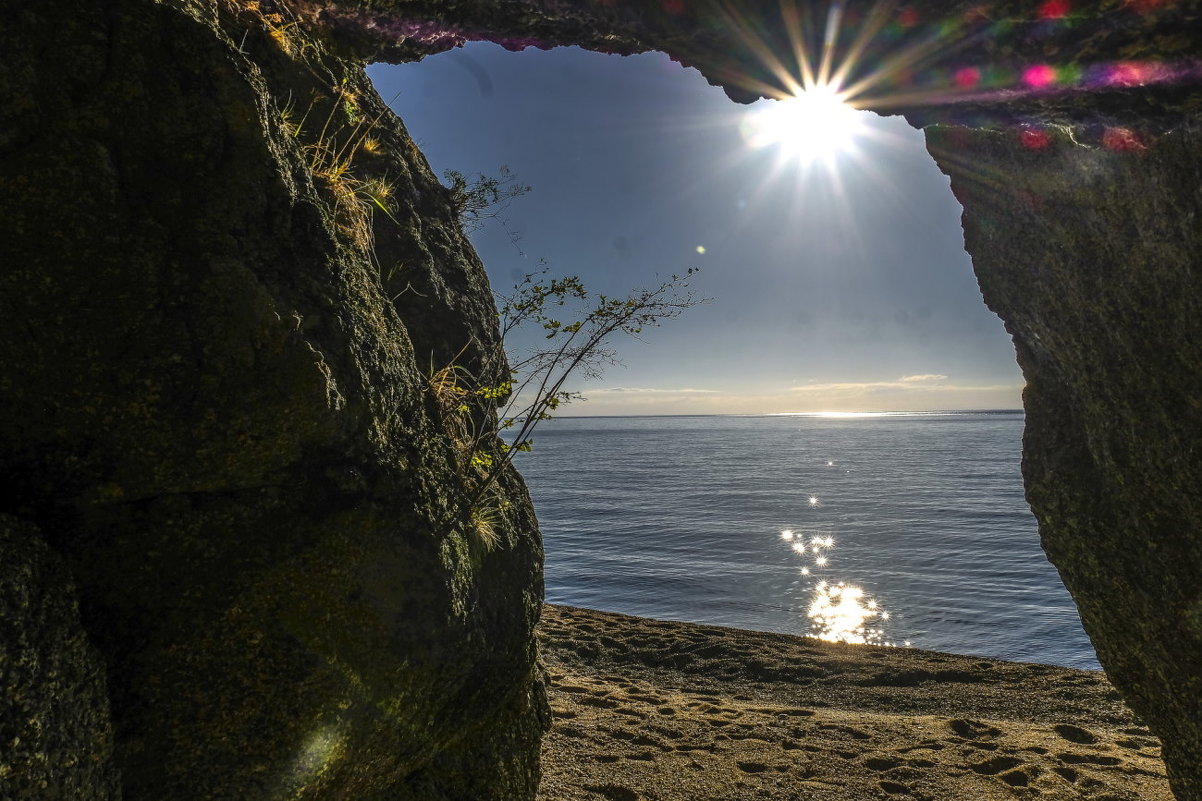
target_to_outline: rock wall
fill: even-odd
[[[529,501],[517,476],[504,475],[482,526],[462,506],[466,473],[454,425],[428,387],[431,371],[457,362],[476,370],[497,360],[494,309],[482,267],[461,232],[453,200],[372,89],[359,63],[339,59],[293,23],[251,3],[205,0],[3,3],[0,35],[0,480],[18,554],[33,548],[35,524],[64,563],[62,572],[30,573],[24,592],[64,616],[74,604],[66,574],[77,588],[83,629],[102,662],[108,697],[79,711],[80,759],[107,752],[105,714],[111,713],[117,791],[106,763],[95,767],[90,797],[184,801],[203,798],[516,799],[532,797],[546,709],[532,634],[541,604],[541,550]],[[21,661],[77,645],[66,621],[14,641]]]
[[[517,476],[505,475],[483,519],[459,502],[471,481],[458,421],[431,390],[430,373],[456,363],[477,371],[499,368],[495,325],[486,279],[456,220],[455,202],[373,91],[361,68],[367,59],[410,60],[478,38],[516,47],[577,44],[614,53],[664,49],[743,100],[786,90],[794,46],[821,47],[826,6],[714,1],[203,0],[0,1],[0,465],[5,609],[17,609],[8,663],[5,686],[24,686],[56,740],[8,758],[0,781],[58,781],[101,798],[529,799],[547,713],[531,635],[541,600],[540,549],[531,508]],[[853,78],[879,73],[869,105],[928,127],[930,147],[965,208],[966,242],[988,303],[1006,320],[1028,378],[1025,477],[1047,551],[1064,576],[1110,676],[1160,736],[1178,797],[1202,800],[1202,591],[1199,534],[1200,246],[1198,54],[1202,49],[1199,1],[1112,0],[1091,5],[933,1],[883,12],[866,0],[849,1],[840,46],[863,46]],[[46,665],[73,666],[62,696],[80,699],[78,714],[54,706]],[[1041,90],[1025,69],[1062,67],[1079,81]],[[988,68],[981,84],[958,79],[966,62]]]
[[[1024,476],[1046,549],[1080,606],[1084,624],[1115,684],[1162,738],[1175,792],[1181,799],[1202,800],[1202,629],[1202,490],[1201,442],[1202,339],[1198,324],[1202,293],[1195,275],[1202,262],[1198,130],[1202,101],[1202,4],[1194,1],[1104,0],[1097,2],[930,2],[893,6],[849,0],[829,29],[827,4],[696,0],[677,2],[521,0],[505,4],[428,0],[304,0],[303,11],[366,56],[406,59],[414,48],[445,49],[466,40],[487,39],[514,48],[575,44],[617,54],[659,49],[696,68],[736,100],[786,95],[797,78],[797,52],[816,62],[831,29],[837,57],[857,51],[845,83],[867,82],[857,104],[886,113],[899,113],[928,132],[930,148],[964,207],[965,241],[987,302],[1006,321],[1028,381]]]
[[[112,731],[102,663],[81,625],[73,587],[60,557],[49,550],[37,528],[0,514],[0,744],[0,796],[9,799],[57,798],[102,801],[118,797],[116,772],[112,761]]]
[[[962,204],[965,239],[987,303],[1007,323],[1027,382],[1023,469],[1029,502],[1038,519],[1044,548],[1071,591],[1105,670],[1133,707],[1161,737],[1174,791],[1180,799],[1202,799],[1202,494],[1202,242],[1202,128],[1187,124],[1135,146],[1082,145],[1083,132],[1060,128],[1037,140],[1007,132],[938,127],[927,129],[928,146]]]

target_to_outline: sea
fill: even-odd
[[[557,418],[540,424],[531,453],[520,453],[516,462],[529,487],[544,536],[546,597],[549,602],[665,619],[1091,669],[1100,667],[1071,599],[1040,546],[1037,524],[1025,501],[1020,471],[1022,411],[976,412]]]

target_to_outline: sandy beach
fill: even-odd
[[[901,648],[833,644],[799,637],[655,620],[547,604],[540,627],[540,641],[549,675],[553,728],[543,745],[543,778],[538,801],[688,801],[918,799],[925,801],[969,801],[1024,798],[1105,801],[1172,801],[1157,741],[1120,699],[1102,673]]]

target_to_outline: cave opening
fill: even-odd
[[[1020,477],[1022,379],[1002,323],[984,306],[963,243],[959,206],[916,130],[901,119],[856,111],[840,149],[816,154],[755,123],[780,103],[735,104],[698,74],[657,53],[618,57],[571,48],[515,53],[477,42],[414,64],[372,66],[370,75],[439,174],[496,175],[503,167],[532,189],[471,235],[496,291],[503,292],[537,269],[581,277],[592,290],[618,297],[658,276],[699,267],[695,287],[711,302],[616,348],[620,365],[575,384],[588,400],[565,407],[537,433],[535,453],[519,457],[545,532],[547,600],[641,615],[922,647],[1092,668],[1098,663],[1071,600],[1040,547]],[[976,418],[965,410],[1011,411]]]

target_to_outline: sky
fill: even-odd
[[[765,99],[748,107],[734,103],[697,73],[658,54],[616,57],[571,48],[513,53],[488,43],[476,43],[411,64],[372,66],[369,74],[440,176],[448,170],[496,176],[504,164],[532,190],[509,205],[506,224],[489,223],[471,235],[496,291],[504,292],[545,263],[553,275],[577,275],[593,291],[619,297],[696,267],[691,289],[708,301],[640,336],[612,342],[620,361],[600,377],[570,384],[587,398],[559,411],[571,415],[684,414],[1021,408],[1022,381],[1009,337],[981,299],[959,228],[960,209],[917,132],[900,119],[844,110],[813,127],[780,125],[783,104]],[[518,337],[508,344],[517,350],[535,340]]]

